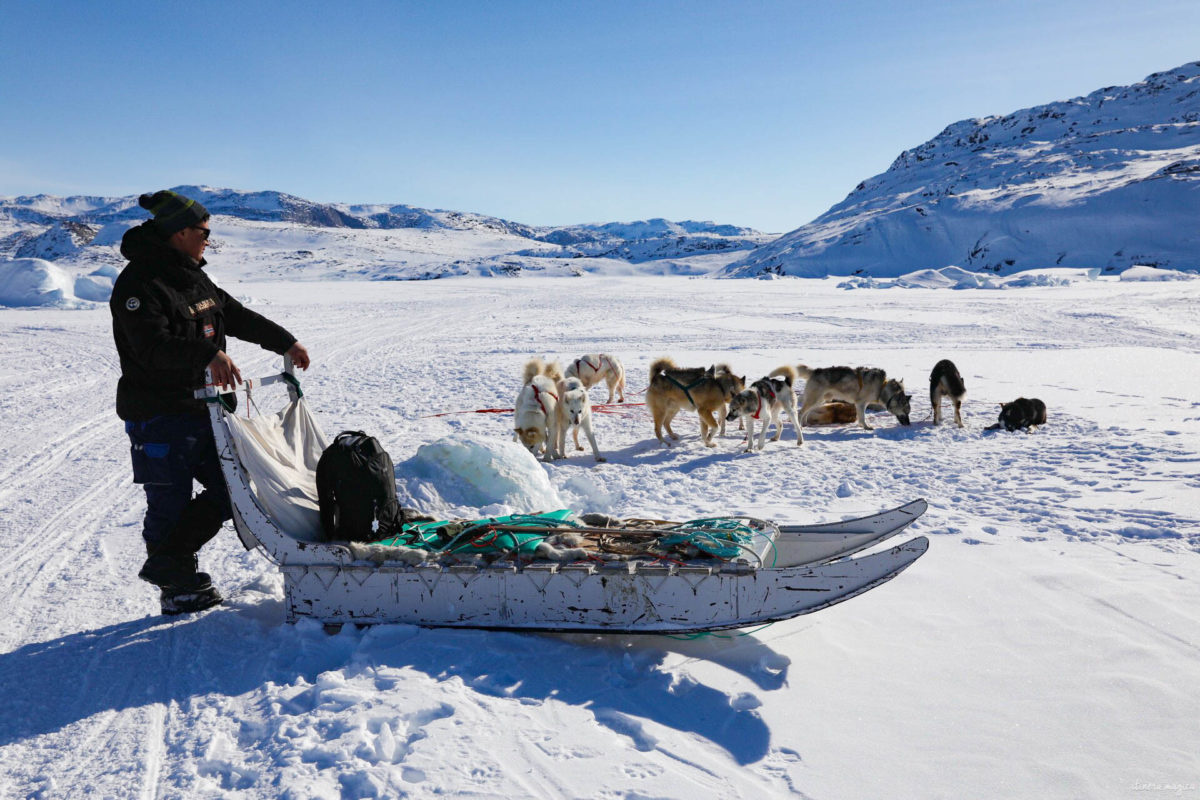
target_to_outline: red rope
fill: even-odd
[[[514,412],[515,408],[483,408],[481,409],[452,411],[426,415],[423,415],[417,418],[428,418],[452,415],[474,413],[510,413]],[[592,405],[592,410],[604,413],[620,413],[620,409],[630,407],[644,406],[644,403],[613,403],[609,404],[596,404]]]
[[[591,407],[593,411],[597,411],[603,413],[621,413],[621,409],[635,407],[643,407],[646,403],[605,403],[603,404],[593,404]]]
[[[516,409],[510,408],[484,408],[482,409],[454,411],[425,415],[417,418],[423,418],[438,417],[450,415],[473,413],[511,413]]]

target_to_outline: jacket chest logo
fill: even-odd
[[[196,317],[201,315],[216,308],[216,302],[211,298],[205,298],[188,307],[189,315]]]

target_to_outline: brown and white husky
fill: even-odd
[[[646,395],[646,404],[651,413],[657,438],[666,445],[670,444],[663,436],[663,428],[672,439],[680,438],[673,431],[670,423],[681,409],[692,408],[699,414],[701,440],[707,446],[716,446],[712,440],[720,426],[717,415],[723,415],[725,406],[734,394],[744,389],[744,378],[734,375],[727,365],[721,364],[703,368],[680,368],[669,358],[664,357],[653,362],[650,369],[650,380]]]

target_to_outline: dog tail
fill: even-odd
[[[798,376],[798,372],[796,368],[790,365],[785,365],[776,368],[769,373],[769,377],[783,377],[787,385],[793,386]]]
[[[525,364],[523,374],[523,385],[528,385],[535,376],[542,374],[545,367],[544,361],[537,357],[533,357]]]
[[[797,364],[795,367],[795,373],[798,378],[807,379],[811,378],[814,370],[803,364]]]
[[[561,366],[556,362],[552,362],[548,363],[543,363],[543,367],[542,374],[549,378],[556,383],[562,381],[564,377]]]
[[[668,369],[673,369],[677,366],[671,357],[661,357],[652,362],[649,372],[652,379],[661,372]]]

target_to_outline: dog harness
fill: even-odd
[[[535,400],[541,408],[544,415],[548,418],[550,415],[541,399],[542,392],[539,389],[536,384],[530,384],[533,389]],[[558,399],[557,395],[547,391],[548,392],[544,392],[556,401]]]
[[[600,365],[594,365],[584,357],[575,360],[576,373],[578,374],[580,370],[580,363],[585,364],[594,372],[599,372],[600,368],[603,364],[603,358]]]
[[[778,396],[770,379],[765,379],[755,383],[755,387],[764,390],[770,395],[770,401],[774,403]],[[761,412],[763,403],[762,398],[762,391],[755,391],[758,402],[758,407],[753,417],[756,420],[760,419]]]
[[[694,409],[698,408],[690,393],[690,389],[695,388],[703,383],[709,377],[703,374],[696,380],[686,386],[677,380],[665,371],[661,371],[660,374],[676,387],[683,391],[689,402]]]

